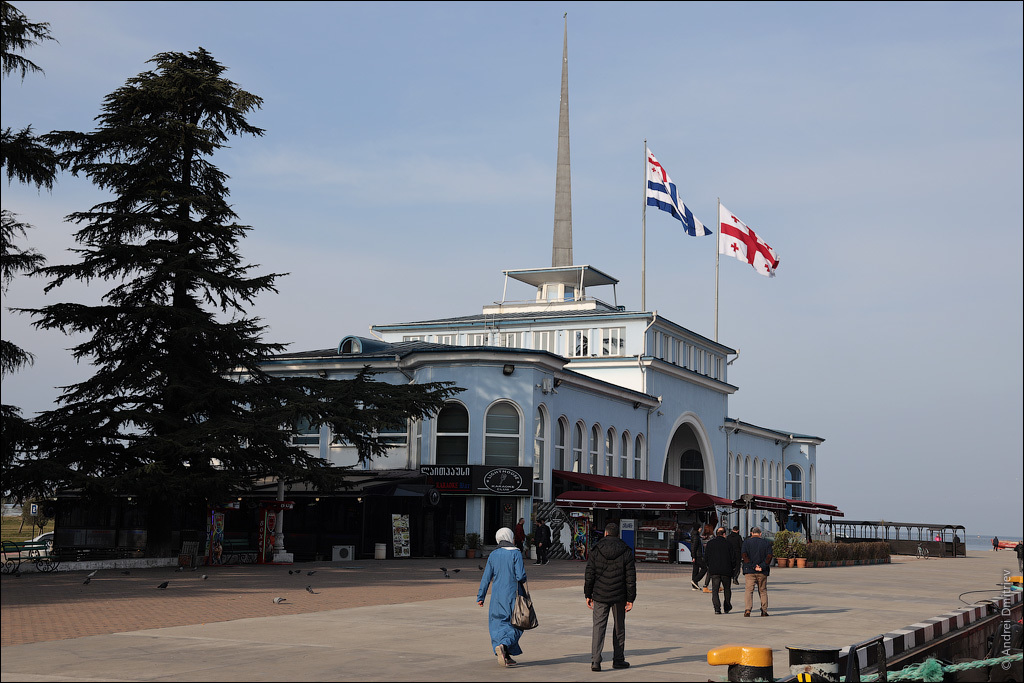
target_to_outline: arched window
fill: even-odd
[[[571,471],[576,472],[582,472],[583,462],[583,427],[582,423],[577,423],[574,427],[573,433],[572,452],[572,466]]]
[[[609,476],[615,476],[615,449],[616,443],[615,432],[613,428],[609,428],[606,433],[605,446],[605,471],[602,473]]]
[[[800,469],[797,465],[789,465],[786,469],[785,498],[795,500],[802,500],[802,473]]]
[[[735,460],[734,474],[735,480],[734,494],[737,499],[744,492],[742,489],[742,462],[740,454],[736,453]]]
[[[565,440],[569,430],[569,426],[564,417],[558,419],[558,429],[555,435],[555,462],[554,466],[556,470],[565,470]]]
[[[511,402],[501,401],[492,405],[487,412],[485,419],[484,463],[489,465],[518,466],[520,462],[520,422],[518,410]]]
[[[621,440],[619,456],[620,462],[620,476],[627,478],[631,476],[629,464],[629,447],[631,440],[629,433],[626,431],[621,434]]]
[[[546,417],[544,407],[540,406],[537,411],[537,415],[535,419],[533,473],[533,479],[537,481],[543,481],[545,477],[545,455],[546,433]]]
[[[592,426],[590,434],[590,446],[588,468],[588,472],[592,474],[596,473],[601,464],[599,450],[600,448],[601,434],[599,426],[595,424]]]
[[[769,465],[768,484],[769,488],[766,495],[772,496],[776,496],[777,494],[774,489],[775,471],[775,464],[773,460]]]
[[[766,462],[762,459],[760,467],[760,493],[763,495],[767,495],[766,482]]]
[[[633,475],[633,479],[644,479],[643,469],[644,470],[645,445],[642,435],[637,435],[634,446]]]
[[[750,470],[751,466],[750,458],[751,457],[747,456],[744,461],[744,470],[743,477],[744,475],[743,490],[744,493],[752,493],[750,486],[751,486]]]
[[[733,460],[731,454],[728,454],[726,460],[726,497],[738,498],[732,490],[733,486],[732,479],[732,466]]]
[[[436,422],[436,437],[435,464],[468,464],[469,428],[469,415],[465,407],[459,403],[448,402],[439,413]]]
[[[680,459],[680,470],[679,485],[684,488],[699,492],[704,492],[704,466],[703,459],[699,451],[695,450],[687,450],[682,455]]]

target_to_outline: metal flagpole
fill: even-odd
[[[721,212],[720,196],[717,202],[716,223],[718,223],[715,233],[716,237],[715,242],[716,262],[715,303],[714,334],[714,341],[718,342],[718,319],[719,297],[719,259],[720,261],[719,251],[721,224],[720,216]]]
[[[642,251],[641,274],[641,311],[646,312],[645,294],[646,280],[646,220],[647,172],[647,147],[645,138],[644,143],[644,174],[643,189],[644,189],[642,217]]]

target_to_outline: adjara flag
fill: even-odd
[[[651,152],[647,148],[647,179],[646,204],[660,209],[669,213],[680,221],[686,233],[692,236],[704,236],[711,235],[712,231],[704,226],[693,214],[687,206],[679,199],[676,185],[672,182],[667,173]]]
[[[719,253],[727,255],[749,263],[759,274],[769,277],[775,277],[775,271],[779,264],[779,259],[775,251],[724,206],[719,204]]]

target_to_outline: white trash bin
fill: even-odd
[[[382,560],[386,559],[386,553],[387,547],[385,543],[379,543],[375,545],[375,551],[374,560]]]

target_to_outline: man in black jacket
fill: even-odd
[[[586,567],[584,591],[588,607],[593,610],[592,671],[601,671],[602,654],[609,612],[614,613],[613,642],[613,669],[627,669],[630,665],[624,658],[625,632],[625,613],[631,610],[636,597],[636,581],[635,560],[633,550],[619,538],[619,529],[616,522],[606,524],[604,535],[590,551]]]
[[[538,553],[537,558],[534,564],[547,564],[548,560],[548,554],[551,543],[551,531],[543,519],[538,520],[535,535],[535,541]]]
[[[736,562],[733,573],[733,583],[739,585],[738,577],[741,570],[741,551],[743,539],[739,532],[739,525],[733,525],[731,532],[727,535],[726,539],[734,548],[736,552]]]
[[[724,591],[724,612],[728,613],[732,610],[731,595],[731,585],[733,570],[740,555],[726,537],[726,531],[724,527],[718,527],[715,537],[708,542],[705,548],[705,558],[711,580],[712,603],[716,614],[722,614],[723,604],[719,597],[719,588],[722,587]]]

